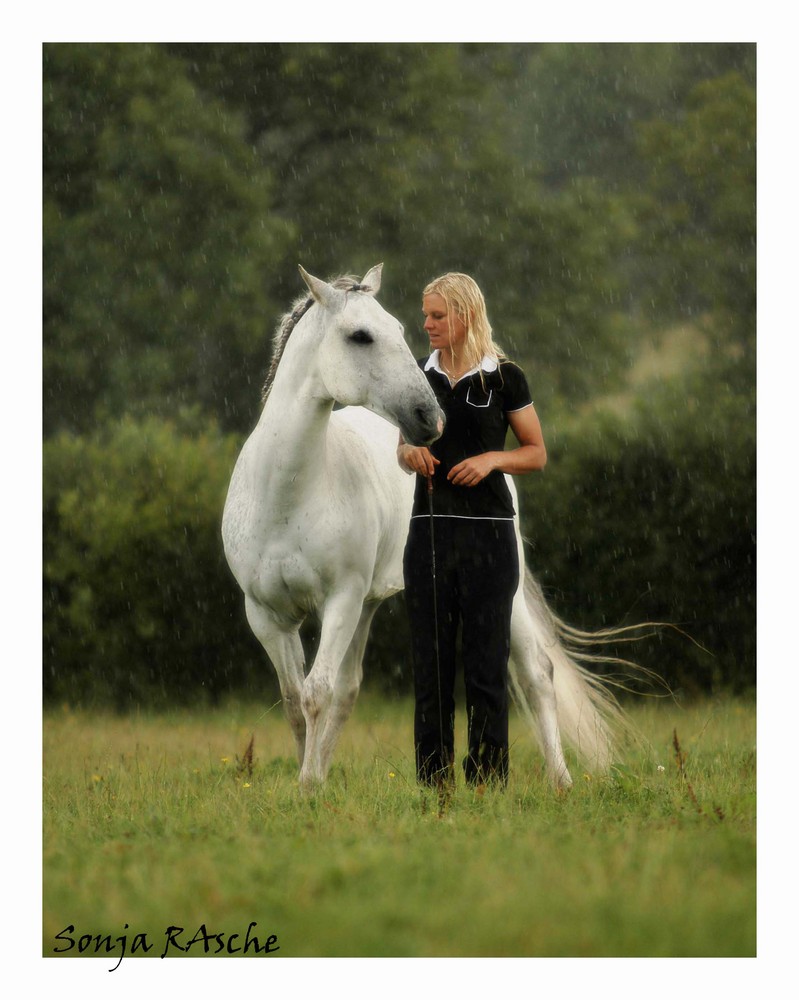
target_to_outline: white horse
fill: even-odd
[[[277,671],[284,708],[297,745],[301,785],[308,787],[325,781],[339,734],[355,703],[362,678],[362,663],[370,625],[380,602],[403,588],[402,557],[410,520],[414,480],[396,463],[397,426],[407,442],[430,445],[442,432],[441,414],[431,389],[404,340],[403,328],[373,299],[380,286],[382,264],[361,279],[340,279],[331,285],[299,270],[312,295],[298,301],[279,327],[261,415],[234,468],[223,516],[222,532],[227,562],[243,591],[248,622]],[[564,626],[553,617],[528,571],[523,577],[513,605],[510,673],[511,691],[537,728],[550,781],[556,788],[572,785],[562,748],[561,732],[590,768],[607,768],[613,752],[613,702],[599,683],[569,655],[560,640]],[[298,629],[312,612],[322,620],[318,651],[308,675]],[[525,563],[518,516],[516,520],[520,565]]]

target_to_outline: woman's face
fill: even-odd
[[[458,349],[463,343],[466,338],[466,326],[456,313],[449,314],[446,300],[439,293],[431,293],[423,297],[423,313],[425,317],[424,328],[429,337],[431,349],[447,350]]]

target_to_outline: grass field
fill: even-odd
[[[142,956],[224,954],[244,945],[248,929],[278,957],[395,956],[730,957],[755,955],[755,708],[751,702],[724,700],[679,707],[670,701],[646,701],[631,714],[648,741],[607,777],[591,777],[574,767],[575,788],[559,796],[546,787],[535,742],[514,717],[510,784],[506,792],[468,790],[461,781],[448,803],[418,789],[413,780],[410,703],[362,697],[343,736],[329,784],[311,797],[298,792],[291,737],[279,708],[236,704],[212,711],[119,717],[58,710],[44,715],[43,955],[95,956],[98,936],[110,936],[115,951],[99,950],[110,969],[125,954]]]

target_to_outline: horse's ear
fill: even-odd
[[[371,268],[363,277],[360,283],[364,290],[371,295],[376,295],[380,288],[381,280],[381,275],[383,264],[381,263]]]
[[[300,265],[299,270],[302,277],[316,301],[328,309],[335,310],[339,309],[343,303],[344,299],[343,293],[324,281],[311,275]]]

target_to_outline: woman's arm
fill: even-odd
[[[451,469],[448,478],[454,485],[475,486],[494,470],[517,475],[543,469],[546,464],[547,456],[540,422],[534,407],[531,405],[508,414],[508,421],[519,444],[517,448],[504,451],[487,452],[468,458]]]

